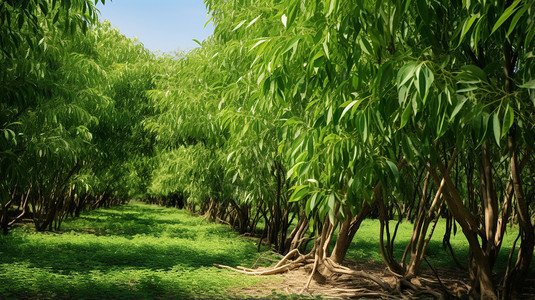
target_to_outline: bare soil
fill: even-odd
[[[281,278],[282,282],[278,280],[269,280],[265,283],[257,286],[240,289],[236,294],[253,298],[303,298],[340,299],[399,299],[399,296],[390,295],[381,290],[379,286],[372,281],[347,275],[334,275],[321,284],[314,279],[307,290],[303,290],[310,276],[311,268],[306,267],[297,269],[278,275],[271,275],[277,278]],[[442,292],[446,289],[450,299],[467,299],[469,287],[469,279],[465,271],[453,269],[437,269],[436,274],[431,270],[423,270],[417,278],[410,282],[416,285],[428,287],[435,291]],[[395,277],[384,265],[374,262],[359,262],[352,260],[344,261],[344,265],[352,269],[364,271],[379,277],[387,283],[394,285],[396,281]],[[526,279],[525,299],[535,299],[535,278]],[[408,299],[434,299],[435,297],[428,293],[414,294],[409,290],[403,295]]]

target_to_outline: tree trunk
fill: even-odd
[[[477,286],[472,287],[478,288],[481,299],[497,299],[496,289],[492,280],[491,265],[487,256],[479,243],[478,236],[478,228],[476,219],[465,207],[458,192],[453,183],[445,167],[438,161],[437,164],[442,175],[446,183],[445,189],[443,194],[448,205],[450,211],[461,227],[466,238],[469,244],[470,249],[474,259],[473,261],[475,269],[473,274],[477,282]],[[440,180],[432,168],[430,168],[431,174],[437,185]]]
[[[505,295],[516,298],[520,295],[524,280],[527,276],[533,255],[535,244],[535,234],[530,215],[528,206],[524,195],[521,174],[522,165],[519,166],[517,149],[514,137],[514,127],[508,137],[508,142],[511,164],[511,171],[513,183],[514,193],[517,200],[517,211],[518,211],[521,242],[519,251],[517,255],[517,260],[511,273],[505,279],[506,284],[505,291]],[[529,158],[529,151],[525,155]]]
[[[362,206],[360,212],[354,217],[352,217],[350,209],[346,206],[345,210],[347,218],[340,226],[335,246],[334,247],[330,258],[336,263],[341,264],[346,256],[347,252],[352,241],[361,224],[368,214],[371,208],[367,201],[363,200]]]

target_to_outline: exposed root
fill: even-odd
[[[261,255],[260,255],[253,265],[252,268],[254,269],[261,259],[262,259],[273,262],[280,262],[280,260],[284,257],[277,252],[270,250],[265,252]],[[268,254],[272,254],[276,255],[280,257],[280,259],[273,259],[265,256]]]
[[[389,292],[394,292],[397,290],[393,287],[392,287],[387,283],[382,280],[378,277],[366,272],[353,270],[346,267],[341,266],[334,262],[329,258],[325,258],[325,265],[331,272],[345,274],[368,279],[374,282],[380,286],[380,287]]]
[[[298,250],[299,249],[294,249],[291,251],[278,262],[275,266],[276,269],[278,267],[287,261],[288,259],[292,257],[296,254],[299,254],[297,255],[302,256]]]
[[[243,267],[239,267],[235,268],[227,266],[217,264],[213,264],[215,267],[223,269],[227,269],[238,272],[243,274],[254,275],[271,275],[283,273],[301,266],[304,264],[296,263],[288,263],[288,264],[281,266],[277,268],[268,269],[263,271],[257,271],[250,269],[245,268]]]
[[[416,285],[405,279],[401,279],[400,282],[402,285],[414,291],[414,295],[424,295],[426,294],[431,295],[437,299],[445,299],[445,295],[442,293],[436,291],[429,288],[416,286]]]
[[[296,281],[293,285],[296,289],[293,293],[301,294],[308,293],[317,293],[316,289],[324,289],[336,282],[337,285],[326,290],[327,294],[338,297],[356,297],[377,298],[400,299],[408,299],[419,296],[426,295],[430,296],[436,299],[445,299],[447,292],[438,291],[426,286],[422,285],[419,280],[412,282],[405,278],[393,277],[394,276],[382,277],[378,272],[360,271],[340,265],[327,257],[322,257],[312,252],[306,255],[302,255],[297,249],[291,251],[280,260],[274,267],[254,269],[242,267],[233,267],[216,264],[213,266],[223,269],[227,269],[244,274],[251,275],[269,275],[282,274],[294,270],[299,272],[293,274],[301,274],[302,281]],[[357,286],[350,284],[359,278],[370,283],[365,284],[360,288],[350,288]],[[334,281],[325,283],[325,280],[319,280],[320,277],[324,278],[335,278]],[[315,280],[315,287],[309,292],[313,279]],[[429,283],[435,283],[434,280],[424,280]],[[306,283],[300,287],[299,289],[300,282]],[[304,275],[303,270],[308,270]]]
[[[351,288],[333,288],[329,291],[336,293],[337,296],[342,297],[354,297],[377,298],[399,299],[403,299],[403,297],[395,297],[390,294],[388,294],[371,290],[364,288],[353,289]]]
[[[277,263],[274,267],[264,270],[252,269],[239,266],[235,268],[228,266],[216,264],[213,264],[216,268],[227,269],[241,273],[251,275],[271,275],[283,273],[296,268],[303,266],[305,261],[307,257],[300,254],[298,250],[295,249],[291,251]],[[286,263],[290,258],[297,254],[299,255],[297,259],[289,263]]]
[[[301,291],[300,294],[301,294],[306,290],[309,288],[311,282],[315,272],[316,272],[318,263],[318,257],[316,257],[314,261],[314,263],[312,271],[305,286]]]

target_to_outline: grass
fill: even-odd
[[[365,219],[357,232],[347,253],[347,258],[382,263],[382,258],[379,248],[379,220]],[[444,219],[440,219],[436,227],[426,252],[426,257],[433,267],[448,268],[454,268],[456,265],[450,253],[443,248],[442,241],[445,230],[446,224]],[[518,228],[511,228],[508,226],[494,270],[496,272],[505,272],[507,260],[512,246],[518,230]],[[394,255],[399,261],[412,234],[413,224],[408,222],[404,222],[399,225],[397,236],[394,245]],[[468,243],[459,226],[456,235],[451,235],[450,242],[456,256],[460,263],[466,265],[468,258]],[[390,231],[392,234],[395,227],[396,221],[390,221]],[[535,271],[532,267],[530,277],[535,275]],[[517,250],[513,259],[513,263],[515,263]],[[425,261],[421,268],[427,268]],[[516,249],[518,250],[520,242],[517,242]],[[410,258],[410,252],[407,258],[407,263]]]
[[[14,229],[8,236],[0,236],[0,298],[12,299],[47,299],[68,298],[85,299],[118,298],[139,299],[168,298],[190,299],[221,298],[239,298],[241,288],[258,286],[257,290],[267,289],[269,295],[269,286],[278,286],[281,281],[280,277],[254,277],[212,267],[213,263],[235,266],[251,267],[260,256],[252,239],[241,238],[227,226],[216,224],[174,208],[166,208],[135,202],[127,205],[106,209],[101,209],[84,214],[80,218],[66,220],[63,225],[63,231],[58,233],[37,233],[29,226]],[[347,258],[382,263],[382,258],[378,248],[379,224],[377,220],[368,219],[363,222],[348,251]],[[442,249],[442,238],[446,223],[439,221],[426,255],[434,267],[451,268],[455,266],[452,257]],[[412,233],[412,223],[402,223],[399,229],[394,251],[395,255],[399,260]],[[469,247],[461,231],[451,238],[451,243],[462,264],[467,261]],[[503,272],[509,251],[514,239],[516,230],[510,230],[511,234],[506,235],[495,271]],[[530,278],[535,275],[532,267]]]
[[[30,228],[16,228],[9,236],[0,238],[0,298],[76,298],[91,299],[112,298],[177,298],[186,299],[223,297],[228,291],[278,279],[271,277],[254,277],[212,267],[212,263],[251,266],[259,256],[253,243],[241,238],[228,227],[208,222],[201,218],[192,216],[183,211],[171,208],[165,208],[139,203],[93,211],[73,220],[66,220],[60,233],[36,233]]]

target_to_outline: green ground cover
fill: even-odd
[[[212,298],[239,297],[241,288],[259,285],[277,285],[282,280],[277,277],[254,277],[212,267],[213,263],[235,266],[241,265],[251,267],[260,255],[256,250],[255,240],[241,238],[227,226],[216,224],[181,210],[134,202],[130,204],[107,209],[101,209],[84,214],[79,218],[66,220],[60,233],[37,233],[29,226],[17,228],[7,236],[0,236],[0,298],[81,298],[85,299],[116,298]],[[378,247],[378,220],[365,220],[358,232],[348,253],[348,258],[381,263],[382,259]],[[427,253],[428,260],[436,267],[454,267],[453,259],[442,249],[442,237],[444,230],[444,223],[440,221]],[[395,253],[400,258],[413,228],[410,223],[400,224]],[[462,263],[466,262],[467,254],[466,241],[459,231],[450,241]],[[509,234],[504,241],[504,250],[511,246],[515,237]],[[509,251],[502,250],[500,260],[506,260]],[[504,266],[497,265],[497,271],[502,270]]]
[[[353,259],[378,262],[382,262],[382,259],[378,244],[379,236],[379,220],[365,219],[356,234],[348,251],[347,257]],[[453,268],[456,266],[453,257],[443,247],[442,241],[446,228],[446,220],[440,219],[436,227],[426,252],[426,257],[433,267],[446,268]],[[511,228],[508,226],[495,268],[496,273],[505,271],[510,249],[514,242],[518,228]],[[450,242],[452,247],[459,262],[465,265],[468,260],[468,244],[459,226],[455,236],[452,231]],[[406,222],[402,222],[399,226],[394,249],[394,254],[399,260],[402,256],[406,246],[412,234],[413,224]],[[390,221],[391,232],[393,232],[397,221]],[[425,261],[421,268],[427,268]],[[532,268],[530,275],[535,275]],[[410,258],[410,252],[407,259],[407,263]],[[518,241],[516,249],[520,246]],[[516,251],[513,260],[516,259]]]
[[[211,223],[202,218],[188,215],[186,211],[136,203],[107,209],[101,209],[87,213],[77,219],[65,221],[62,233],[35,233],[32,228],[17,228],[6,237],[0,237],[0,298],[81,298],[85,299],[116,298],[223,298],[228,291],[276,279],[272,277],[254,277],[212,267],[213,263],[251,266],[259,256],[253,243],[241,238],[227,226]]]

